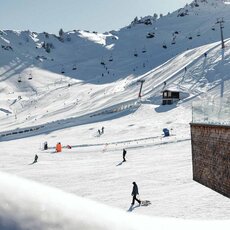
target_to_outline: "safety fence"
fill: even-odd
[[[192,123],[206,124],[215,125],[230,125],[230,99],[228,98],[229,99],[213,100],[209,100],[194,102],[192,106]]]
[[[25,133],[32,132],[36,131],[44,127],[44,125],[41,125],[37,126],[22,128],[18,128],[13,130],[2,132],[0,132],[0,138],[7,137],[12,135],[16,135]]]
[[[92,117],[102,115],[110,114],[118,112],[121,112],[128,109],[133,109],[138,108],[141,104],[139,100],[132,100],[118,104],[114,106],[109,107],[105,109],[99,111],[90,115],[90,117]]]
[[[29,133],[37,131],[45,127],[48,128],[49,125],[54,125],[54,123],[58,125],[62,124],[66,124],[74,122],[72,121],[79,118],[80,117],[73,117],[69,119],[56,120],[58,121],[48,123],[46,124],[22,128],[17,128],[17,129],[0,132],[0,140],[5,138],[10,137],[13,135],[23,135],[23,134],[28,137]],[[89,115],[89,117],[93,117],[101,115],[109,114],[123,111],[127,109],[132,109],[137,108],[140,106],[140,102],[136,100],[130,100],[130,101],[123,103],[118,104],[107,108],[103,110],[98,111]],[[50,127],[52,130],[51,126]]]

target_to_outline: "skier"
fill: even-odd
[[[207,53],[205,51],[204,55],[205,59],[207,57]]]
[[[44,142],[44,150],[47,150],[48,148],[48,143],[47,142],[48,141]]]
[[[101,132],[98,128],[98,134],[101,135]]]
[[[131,183],[133,184],[133,187],[132,194],[131,194],[133,197],[131,205],[134,205],[135,201],[136,200],[139,204],[140,206],[141,202],[140,200],[135,197],[138,195],[139,195],[137,183],[136,185],[136,182]]]
[[[104,127],[102,127],[101,130],[101,134],[105,133],[104,132]]]
[[[56,145],[56,152],[61,152],[62,150],[62,146],[60,142],[59,141]]]
[[[38,157],[38,155],[36,153],[35,156],[34,160],[32,164],[37,163]]]
[[[186,68],[185,66],[184,71],[187,72],[187,67]]]
[[[123,162],[126,162],[125,156],[126,156],[127,151],[124,149],[123,150]]]

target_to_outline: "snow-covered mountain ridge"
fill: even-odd
[[[1,58],[1,66],[9,65],[9,60],[13,61],[15,57],[24,62],[32,62],[30,66],[35,66],[55,72],[60,73],[64,70],[66,75],[77,79],[88,80],[92,77],[92,70],[95,77],[100,76],[103,71],[100,67],[101,60],[117,73],[115,77],[110,77],[110,80],[100,80],[102,83],[125,77],[131,73],[136,64],[140,64],[141,59],[145,59],[146,68],[149,70],[161,64],[177,54],[189,49],[215,42],[220,40],[219,24],[216,24],[218,18],[224,18],[225,22],[225,27],[229,28],[229,5],[224,4],[222,0],[211,0],[207,1],[198,0],[172,13],[158,19],[150,16],[135,20],[129,26],[124,28],[119,31],[113,31],[103,34],[98,34],[97,32],[81,31],[72,31],[63,33],[59,36],[53,35],[46,32],[39,34],[35,32],[25,31],[1,31],[0,42],[3,55],[9,58]],[[128,59],[132,68],[127,70],[126,66],[122,65],[122,62]],[[134,53],[141,56],[142,51],[146,51],[145,56],[134,59]],[[225,38],[229,38],[230,32],[226,29],[224,32]],[[78,71],[71,71],[74,66],[78,67]],[[150,38],[148,34],[154,34],[154,38]],[[143,73],[147,70],[139,70],[138,73]],[[164,51],[163,45],[168,46]],[[120,71],[115,71],[118,66]],[[185,15],[181,16],[182,11]]]

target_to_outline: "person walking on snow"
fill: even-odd
[[[44,150],[47,150],[48,148],[48,144],[46,140],[44,143]]]
[[[98,128],[98,134],[101,135],[101,132]]]
[[[62,146],[60,142],[59,141],[56,145],[56,152],[61,152],[62,150]]]
[[[141,201],[135,197],[138,195],[139,195],[137,183],[136,185],[136,182],[133,182],[133,187],[132,194],[131,194],[133,197],[131,205],[134,205],[135,201],[136,200],[139,204],[140,206],[141,202]]]
[[[36,153],[35,156],[34,160],[32,164],[37,163],[38,157],[38,155]]]
[[[127,151],[124,149],[123,150],[123,162],[126,162],[125,156],[126,156]]]

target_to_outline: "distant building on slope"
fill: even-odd
[[[175,85],[176,86],[172,85],[174,86],[165,87],[163,88],[162,93],[162,105],[169,105],[175,103],[176,103],[180,100],[185,98],[188,97],[188,93],[187,93],[182,90],[177,86]]]
[[[213,190],[230,198],[230,97],[226,100],[221,100],[217,102],[204,100],[206,101],[193,103],[192,113],[191,132],[192,155],[193,173],[193,180],[194,180],[212,189]]]

